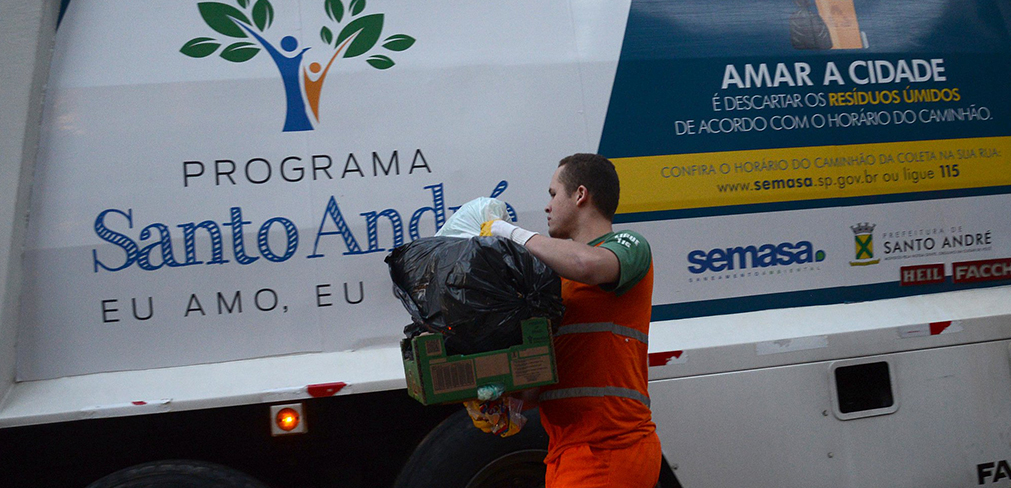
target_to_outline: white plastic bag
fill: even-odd
[[[452,215],[435,235],[451,237],[476,237],[480,234],[482,222],[498,219],[509,221],[510,217],[505,203],[497,199],[485,197],[480,197],[464,204]]]

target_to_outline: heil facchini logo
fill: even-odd
[[[321,9],[334,24],[322,26],[319,33],[321,41],[334,50],[305,66],[304,57],[311,47],[300,47],[298,39],[291,35],[284,36],[276,47],[263,36],[274,22],[274,8],[268,0],[236,0],[238,7],[218,2],[198,2],[198,11],[209,28],[221,35],[234,40],[220,51],[219,56],[227,61],[238,63],[249,61],[264,50],[275,63],[283,82],[287,105],[284,132],[313,130],[314,126],[309,117],[309,109],[315,121],[319,123],[319,104],[323,85],[332,66],[338,58],[355,58],[368,53],[380,43],[385,15],[381,13],[363,15],[367,0],[351,0],[346,9],[342,0],[323,0]],[[209,37],[197,37],[184,44],[180,50],[184,55],[195,58],[203,58],[214,54],[224,44],[221,40]],[[384,39],[380,47],[392,52],[402,52],[416,43],[413,37],[403,34],[395,34]],[[387,54],[375,54],[365,59],[369,66],[384,71],[396,64]],[[349,21],[341,27],[343,20]]]

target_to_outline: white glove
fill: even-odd
[[[538,233],[527,230],[502,220],[494,220],[491,224],[490,231],[491,235],[508,238],[519,245],[525,245],[529,239]]]

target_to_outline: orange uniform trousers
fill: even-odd
[[[584,445],[577,445],[567,448],[552,461],[547,463],[546,488],[653,488],[657,483],[662,460],[660,443],[656,434],[652,433],[631,446],[619,449],[599,449]]]

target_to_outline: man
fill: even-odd
[[[632,231],[613,232],[612,223],[619,199],[619,181],[612,162],[596,154],[575,154],[561,160],[549,186],[550,201],[546,207],[549,238],[497,219],[490,224],[492,235],[510,238],[523,246],[562,276],[562,296],[566,311],[554,340],[559,383],[540,389],[538,400],[544,427],[549,436],[546,488],[581,487],[653,487],[658,479],[661,460],[660,444],[651,417],[647,387],[647,343],[653,281],[651,253],[646,239]]]

